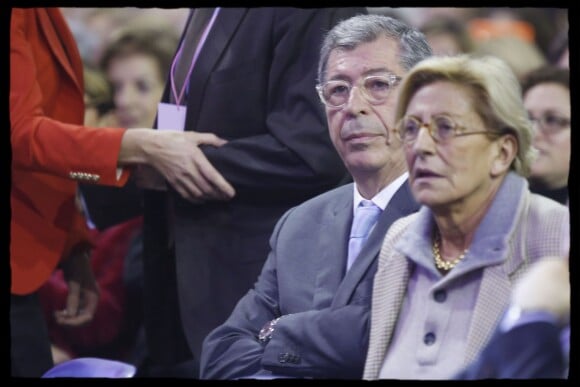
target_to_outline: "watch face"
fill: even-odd
[[[275,319],[267,322],[264,326],[260,331],[258,337],[259,340],[263,342],[267,341],[271,338],[272,332],[273,334],[275,324],[278,322],[279,318]]]
[[[273,328],[271,322],[269,322],[260,330],[259,335],[259,340],[263,341],[267,340],[273,331]]]
[[[262,329],[259,334],[259,339],[263,341],[263,339],[264,341],[267,335],[267,331],[263,329]]]

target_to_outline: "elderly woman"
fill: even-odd
[[[570,243],[568,207],[529,191],[526,177],[530,168],[531,124],[523,107],[518,80],[508,66],[497,58],[434,57],[419,63],[407,76],[401,85],[396,115],[399,135],[404,144],[412,194],[423,205],[417,213],[401,219],[391,226],[383,243],[374,284],[369,347],[364,374],[364,379],[448,379],[474,359],[488,341],[509,302],[513,283],[534,262],[546,256],[566,256]]]

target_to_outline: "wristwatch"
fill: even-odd
[[[280,317],[278,317],[266,323],[259,332],[258,336],[258,340],[262,343],[264,344],[268,342],[271,338],[274,331],[275,326],[280,319]]]

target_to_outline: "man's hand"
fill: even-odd
[[[119,160],[120,165],[124,162],[149,165],[162,175],[175,190],[183,197],[195,202],[206,200],[230,200],[235,194],[235,190],[211,164],[199,148],[201,144],[219,147],[227,142],[211,133],[205,133],[173,131],[156,131],[144,129],[132,129],[125,132]],[[138,185],[144,187],[148,186],[159,187],[159,183],[154,181],[153,178],[147,179],[145,173],[138,177]]]
[[[71,256],[63,261],[61,265],[69,290],[66,303],[66,307],[64,310],[55,312],[55,318],[57,323],[70,326],[79,326],[88,323],[93,319],[97,306],[99,298],[99,289],[90,264],[89,254],[87,250],[73,252]]]

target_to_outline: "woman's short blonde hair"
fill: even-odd
[[[463,86],[473,94],[473,109],[479,115],[490,132],[499,135],[510,133],[516,137],[518,145],[518,152],[510,168],[519,174],[525,177],[529,176],[531,162],[534,154],[531,146],[532,128],[522,101],[520,84],[510,67],[501,59],[494,57],[475,57],[467,55],[445,57],[431,57],[420,62],[409,72],[402,82],[396,112],[396,118],[397,122],[405,115],[409,102],[416,92],[423,87],[438,81],[445,81]]]

